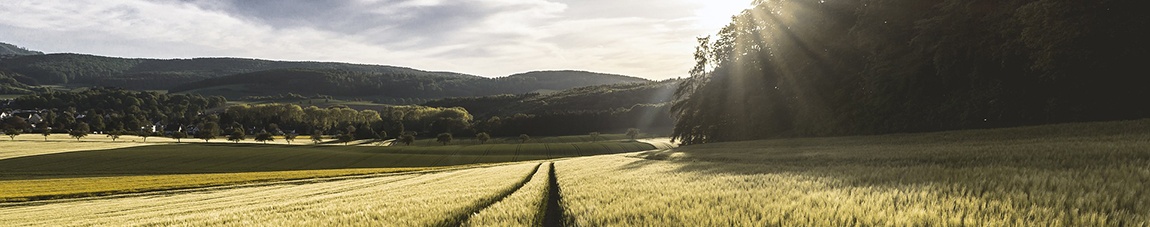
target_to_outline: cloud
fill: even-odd
[[[692,23],[694,0],[665,1],[643,0],[627,1],[591,0],[562,3],[544,0],[369,0],[335,1],[290,0],[282,1],[248,0],[95,0],[55,1],[15,0],[0,6],[0,41],[52,52],[76,52],[131,57],[181,58],[211,56],[229,56],[287,60],[337,61],[405,66],[428,70],[451,71],[488,76],[501,76],[525,71],[551,69],[576,69],[624,74],[658,79],[680,76],[690,68],[694,37],[710,32]]]

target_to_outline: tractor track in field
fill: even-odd
[[[538,163],[536,167],[519,182],[518,182],[509,190],[507,190],[489,199],[480,201],[474,206],[461,212],[453,217],[451,217],[434,226],[461,226],[469,220],[474,214],[478,214],[483,210],[503,200],[521,189],[525,185],[538,173],[539,169],[543,167],[543,163]]]
[[[557,180],[556,172],[554,162],[551,162],[549,166],[548,175],[548,179],[547,194],[544,199],[544,213],[543,226],[553,227],[562,226],[568,226],[566,215],[562,206],[561,193]]]

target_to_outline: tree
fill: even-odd
[[[414,135],[409,134],[405,134],[399,138],[399,140],[400,142],[405,144],[406,145],[411,145],[415,140],[415,139]]]
[[[487,133],[485,132],[481,132],[476,135],[476,139],[482,144],[486,144],[484,143],[491,139],[491,136]]]
[[[267,141],[273,141],[273,139],[272,134],[267,132],[268,131],[262,131],[255,136],[255,141],[261,142],[265,144],[266,144]]]
[[[10,140],[14,140],[14,137],[19,135],[20,133],[20,131],[13,128],[7,128],[4,130],[4,134],[10,137]]]
[[[322,142],[323,138],[322,132],[319,130],[315,130],[310,136],[311,140],[316,144]]]
[[[245,139],[246,135],[243,129],[242,128],[238,128],[232,131],[232,133],[228,135],[227,139],[236,143]]]
[[[591,137],[592,141],[592,142],[596,142],[600,137],[600,133],[598,132],[592,132],[588,134]]]
[[[47,141],[47,139],[51,134],[51,128],[49,127],[42,127],[40,131],[41,135],[44,137],[44,141]]]
[[[213,122],[208,122],[203,124],[203,125],[196,134],[196,138],[202,139],[206,142],[208,142],[212,139],[214,139],[220,135],[220,129],[217,123]]]
[[[338,141],[338,142],[342,142],[345,145],[347,145],[350,141],[354,140],[354,136],[350,133],[342,133],[337,137]]]
[[[77,126],[69,132],[69,135],[74,138],[78,141],[82,138],[87,136],[90,130],[89,124],[81,122],[76,124],[78,125]]]
[[[145,141],[146,143],[147,138],[154,135],[154,133],[147,130],[145,130],[141,129],[138,133],[138,136],[142,138],[144,143]]]
[[[445,145],[453,140],[453,137],[451,133],[448,133],[444,132],[446,133],[441,133],[437,135],[437,142],[439,142],[443,145]]]
[[[188,134],[182,131],[175,131],[170,137],[177,140],[177,143],[180,143],[182,138],[187,138]]]
[[[530,136],[529,136],[526,134],[521,134],[519,137],[519,141],[520,139],[521,143],[525,143],[526,141],[530,140]]]
[[[630,128],[626,131],[625,135],[629,137],[632,140],[636,140],[636,139],[640,134],[640,130],[637,128]]]
[[[380,137],[379,136],[374,130],[369,127],[364,126],[354,132],[354,138],[357,139],[377,139]],[[350,125],[349,128],[351,128]]]
[[[284,140],[289,144],[291,144],[298,135],[297,133],[291,132],[293,133],[288,133],[284,134]]]
[[[109,137],[113,140],[111,141],[115,141],[124,133],[120,130],[112,130],[108,132],[107,131],[106,137]]]

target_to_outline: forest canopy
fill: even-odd
[[[830,1],[816,0],[759,0],[713,37],[701,38],[695,57],[697,64],[688,80],[679,86],[673,108],[677,120],[674,136],[684,144],[785,137],[869,134],[1015,126],[1063,122],[1133,119],[1150,116],[1150,89],[1146,89],[1150,77],[1142,76],[1140,62],[1149,58],[1150,15],[1143,12],[1150,3],[1143,1],[1104,0],[1098,1],[1057,0],[947,0],[933,1],[899,0]]]

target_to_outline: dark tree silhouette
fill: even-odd
[[[255,135],[254,140],[265,144],[269,141],[273,141],[274,139],[272,134],[267,132],[268,131],[263,131]]]
[[[14,140],[14,136],[15,137],[21,134],[21,132],[20,131],[13,128],[8,128],[4,129],[4,134],[10,137],[10,140]]]
[[[481,132],[476,135],[476,139],[482,144],[486,144],[484,143],[491,139],[491,137],[488,133],[484,132]]]
[[[629,137],[632,140],[636,140],[636,139],[640,134],[640,130],[637,128],[630,128],[626,131],[625,135]]]
[[[177,131],[172,133],[171,138],[176,139],[177,141],[177,143],[181,143],[183,138],[187,138],[188,136],[186,132],[181,131]]]
[[[453,140],[453,137],[451,133],[441,133],[437,135],[437,142],[439,142],[443,145],[445,145]]]
[[[74,138],[78,141],[82,138],[87,136],[90,130],[89,124],[81,122],[77,123],[76,127],[70,131],[69,132],[69,136],[73,137]]]

